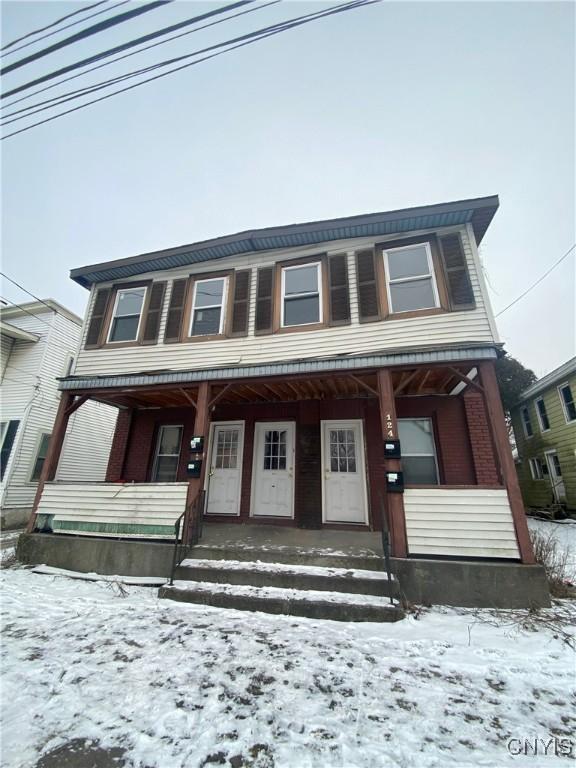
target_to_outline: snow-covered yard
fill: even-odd
[[[155,589],[42,575],[17,567],[2,571],[2,763],[3,768],[194,768],[202,766],[324,768],[406,768],[526,765],[540,768],[573,764],[573,759],[553,752],[576,732],[574,705],[575,654],[554,624],[520,632],[514,613],[433,608],[394,624],[345,624],[229,611],[158,600]],[[573,603],[565,602],[542,615],[564,612],[564,633],[575,616]],[[541,739],[539,756],[517,754],[524,740]]]

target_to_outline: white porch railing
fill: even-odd
[[[188,482],[178,483],[136,483],[132,484],[110,483],[47,483],[44,487],[38,510],[38,526],[41,530],[48,523],[54,533],[65,533],[78,535],[173,539],[175,522],[185,510]]]
[[[476,557],[520,559],[512,515],[506,489],[464,488],[438,488],[410,488],[405,490],[404,500],[408,547],[409,554],[427,556],[441,555],[460,557]]]

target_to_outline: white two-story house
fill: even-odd
[[[50,456],[45,463],[36,526],[64,535],[170,540],[181,513],[188,544],[198,540],[202,523],[213,539],[221,526],[239,525],[237,536],[251,536],[255,526],[346,531],[349,536],[389,528],[393,560],[413,573],[434,562],[443,574],[447,563],[465,563],[471,574],[486,574],[486,563],[510,566],[534,562],[495,376],[500,345],[479,261],[478,247],[497,209],[496,196],[472,200],[249,231],[73,270],[70,277],[91,292],[79,352],[73,370],[61,379],[62,403]],[[119,412],[105,484],[94,486],[56,483],[59,447],[68,416],[94,401],[117,407]]]
[[[80,339],[83,320],[55,301],[50,299],[44,302],[34,301],[18,306],[0,307],[0,476],[0,503],[3,528],[26,525],[32,509],[43,465],[47,454],[54,421],[61,397],[57,378],[70,374]],[[116,421],[116,409],[93,401],[69,420],[62,448],[62,454],[55,479],[60,481],[73,480],[97,481],[104,480]]]

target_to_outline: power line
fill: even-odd
[[[104,13],[107,13],[123,5],[127,4],[131,0],[121,0],[121,1],[107,8],[71,23],[60,28],[52,31],[35,39],[2,54],[1,55],[2,57],[9,56],[32,45],[35,45],[46,39],[55,35],[63,33],[65,30],[83,23]]]
[[[29,63],[52,53],[87,37],[94,35],[107,29],[130,20],[135,17],[149,12],[174,1],[172,0],[155,0],[147,5],[138,7],[97,23],[88,28],[68,37],[63,40],[4,67],[0,70],[0,74],[6,74]]]
[[[52,311],[58,314],[62,314],[58,310],[51,306],[46,302],[38,297],[34,294],[22,286],[14,280],[4,273],[0,271],[0,275],[1,275],[21,290],[28,294]]]
[[[190,18],[178,23],[127,42],[64,67],[37,78],[30,82],[12,89],[4,93],[1,98],[5,98],[69,72],[96,62],[135,46],[203,20],[247,4],[255,2],[255,0],[240,0],[229,5]]]
[[[9,300],[2,296],[0,296],[0,299],[10,305],[18,307],[19,309],[23,311],[27,314],[50,327],[52,327],[52,325],[42,318],[27,310],[22,306],[16,303]]]
[[[228,48],[175,68],[168,71],[97,98],[75,107],[39,121],[28,126],[3,136],[3,140],[27,131],[40,125],[50,122],[66,115],[166,76],[243,47],[296,27],[328,16],[381,2],[383,0],[357,0],[350,3],[300,17],[266,28],[242,36],[183,56],[147,67],[133,73],[129,73],[106,82],[84,89],[82,95],[98,90],[126,79],[130,79],[139,75],[184,59],[197,55],[202,52],[229,45],[236,40],[244,40],[239,43]],[[59,105],[55,104],[50,107],[45,107],[37,111],[42,111]],[[9,122],[13,122],[30,115],[26,115]],[[63,97],[61,103],[71,99]]]
[[[576,248],[576,243],[570,247],[570,249],[556,262],[534,283],[512,302],[494,316],[497,318],[513,306],[544,280],[560,263],[569,256],[572,251]]]
[[[192,30],[187,31],[144,47],[138,50],[117,57],[76,74],[21,97],[5,105],[5,108],[9,108],[16,104],[59,86],[97,70],[111,65],[122,60],[139,54],[150,49],[163,45],[177,39],[181,38],[241,16],[256,12],[265,8],[282,2],[284,0],[271,0],[269,2],[244,10],[221,19],[216,20]],[[59,96],[44,102],[40,102],[28,108],[29,109],[59,98]],[[4,116],[9,117],[18,113],[14,112]],[[6,93],[1,98],[7,97],[10,94]],[[14,89],[11,93],[15,93]]]
[[[55,327],[50,323],[42,318],[26,309],[21,305],[9,300],[2,296],[0,296],[0,300],[4,301],[7,304],[18,308],[28,315],[43,323],[51,329]],[[73,355],[77,347],[78,341],[75,341],[73,345],[62,344],[57,341],[52,340],[48,342],[48,338],[43,336],[40,340],[47,343],[54,347],[60,348]],[[50,308],[52,312],[57,312],[51,308]]]
[[[100,0],[100,1],[92,5],[81,8],[60,18],[46,26],[28,33],[8,43],[1,48],[0,51],[6,50],[21,41],[49,29],[74,16],[85,12],[101,5],[109,0]]]

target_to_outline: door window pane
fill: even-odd
[[[439,481],[436,460],[433,430],[431,420],[427,418],[421,419],[398,419],[398,432],[401,445],[402,461],[405,484],[413,484],[436,485]]]
[[[153,473],[153,481],[160,482],[171,482],[176,481],[179,462],[183,427],[180,425],[162,425],[159,429]]]
[[[345,430],[329,430],[329,436],[330,444],[329,448],[330,452],[330,468],[332,472],[353,473],[357,471],[355,434],[354,430]]]
[[[216,450],[215,468],[220,469],[236,469],[238,464],[238,439],[239,429],[223,429],[218,431]]]
[[[266,470],[286,470],[286,439],[287,431],[270,430],[265,432],[264,453],[264,459],[263,468]]]

